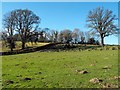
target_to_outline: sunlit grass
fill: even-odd
[[[65,51],[55,52],[36,52],[27,54],[23,54],[7,56],[2,56],[2,60],[3,62],[2,67],[3,75],[2,73],[3,81],[3,87],[6,88],[53,88],[53,87],[60,88],[103,88],[102,84],[103,85],[106,84],[110,84],[114,86],[110,86],[113,88],[118,86],[118,80],[114,79],[115,76],[118,76],[118,50],[104,50],[100,51],[98,50],[94,50],[92,51],[69,51],[63,52]],[[93,78],[99,78],[103,80],[104,81],[96,84],[94,84],[89,82],[90,78],[91,80]],[[86,70],[89,72],[86,74],[80,74],[75,71],[77,70]],[[109,65],[110,69],[104,69],[102,68]],[[23,80],[26,78],[30,78],[32,80]],[[13,83],[8,83],[9,80],[13,81]],[[93,63],[93,67],[92,65]]]
[[[48,44],[50,43],[46,43],[42,42],[44,43],[40,42],[35,43],[27,42],[25,46],[28,47],[34,47],[32,48],[42,46]],[[8,46],[7,48],[4,42],[5,41],[0,41],[0,51],[10,51],[10,48]],[[16,45],[14,49],[15,50],[20,50],[22,45],[22,42],[20,41],[18,41],[15,43]]]

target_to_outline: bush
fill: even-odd
[[[116,48],[114,47],[112,47],[112,50],[116,50]]]
[[[116,47],[112,47],[111,50],[117,50],[117,48]]]
[[[111,48],[109,46],[105,46],[104,48],[105,50],[109,50]]]

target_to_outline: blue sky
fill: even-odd
[[[95,8],[101,6],[99,7],[104,7],[105,9],[109,9],[113,11],[113,15],[114,13],[118,18],[118,3],[116,2],[102,2],[79,2],[75,3],[71,2],[72,3],[68,2],[64,3],[60,2],[25,2],[22,3],[18,2],[3,2],[2,5],[2,15],[6,14],[6,13],[11,11],[15,9],[29,9],[31,10],[37,15],[41,18],[41,22],[40,27],[43,28],[47,28],[45,27],[52,29],[60,30],[67,29],[74,30],[74,28],[78,28],[82,31],[87,31],[90,29],[86,27],[86,21],[89,10],[91,10]],[[117,44],[118,42],[118,37],[114,36],[110,36],[110,37],[105,38],[105,43],[108,44]],[[117,24],[117,20],[115,23]]]

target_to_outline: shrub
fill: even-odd
[[[109,50],[111,48],[109,46],[105,46],[104,48],[105,50]]]
[[[116,47],[112,47],[111,50],[117,50],[117,48]]]

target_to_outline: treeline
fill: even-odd
[[[27,42],[31,42],[31,43],[35,42],[33,43],[40,42],[44,42],[55,43],[59,43],[57,42],[61,43],[70,44],[70,43],[75,44],[95,44],[99,45],[99,41],[96,39],[98,39],[96,35],[88,31],[84,32],[79,30],[80,29],[74,29],[73,31],[68,29],[65,29],[61,31],[55,30],[51,30],[47,28],[45,28],[45,29],[32,32],[30,34],[26,41]],[[21,39],[20,34],[17,33],[13,35],[13,40],[16,41],[21,41]],[[6,33],[2,33],[1,37],[2,35],[2,38],[0,39],[5,40],[7,40],[10,44],[9,40],[10,42],[10,38],[9,35],[8,37]]]
[[[15,41],[21,41],[22,43],[22,44],[21,48],[24,49],[25,47],[26,42],[50,42],[54,43],[58,42],[68,44],[73,43],[78,44],[102,44],[100,45],[104,46],[104,38],[107,36],[114,34],[116,34],[118,30],[114,24],[113,21],[116,20],[116,16],[114,15],[112,15],[112,11],[110,10],[104,10],[104,8],[101,8],[99,7],[94,10],[93,10],[88,13],[87,19],[88,25],[86,26],[92,30],[90,30],[86,32],[84,32],[76,28],[77,29],[71,30],[67,29],[61,30],[52,30],[48,28],[41,29],[39,25],[42,19],[30,10],[26,9],[20,9],[14,10],[4,15],[3,21],[3,25],[4,29],[1,33],[1,39],[5,41],[11,50],[12,52],[14,47],[15,49]],[[98,38],[102,39],[101,40],[101,42],[99,43]]]

